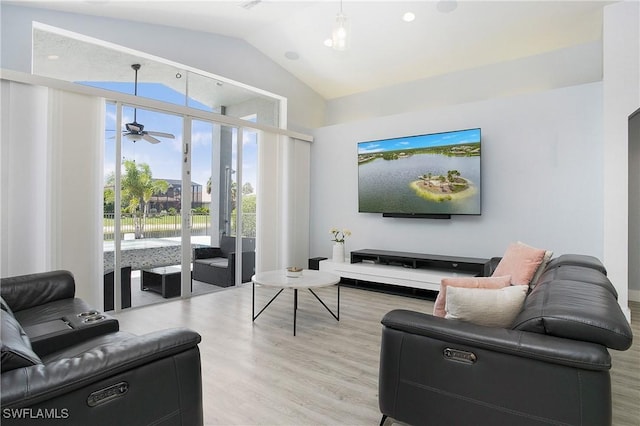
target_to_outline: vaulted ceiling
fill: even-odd
[[[326,99],[330,99],[400,83],[538,54],[561,48],[600,40],[602,35],[602,8],[613,1],[517,1],[447,0],[427,1],[343,1],[342,8],[350,23],[351,42],[349,50],[340,53],[323,44],[330,37],[335,17],[341,6],[340,1],[278,1],[274,0],[232,1],[147,1],[71,0],[65,1],[30,1],[8,2],[26,6],[158,24],[214,33],[243,39],[304,82]],[[415,20],[406,23],[402,18],[407,11],[415,14]]]

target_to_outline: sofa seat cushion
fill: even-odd
[[[513,323],[513,329],[532,332],[600,344],[616,350],[626,350],[631,346],[633,335],[629,324],[613,294],[607,289],[597,285],[589,285],[581,282],[566,280],[555,280],[538,284],[532,291],[526,299],[522,310]]]
[[[20,325],[12,315],[3,310],[0,310],[0,322],[1,320],[0,335],[1,356],[0,363],[2,372],[35,365],[43,363],[39,358],[32,350],[29,339]]]
[[[219,268],[227,268],[228,266],[229,260],[230,259],[226,258],[217,257],[217,258],[200,259],[193,261],[196,263]]]

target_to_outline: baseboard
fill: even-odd
[[[640,302],[640,290],[633,290],[629,289],[628,292],[628,300],[636,302]]]

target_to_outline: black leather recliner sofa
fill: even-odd
[[[406,310],[393,310],[383,317],[379,380],[379,406],[383,415],[382,424],[390,418],[413,425],[544,425],[610,425],[612,420],[611,358],[607,348],[626,351],[632,344],[632,331],[617,301],[617,292],[606,276],[606,270],[599,260],[590,256],[563,255],[550,262],[525,300],[523,308],[509,329],[483,326]]]
[[[75,283],[72,274],[65,270],[2,279],[0,283],[1,297],[1,424],[6,425],[165,425],[203,425],[203,417],[200,357],[198,346],[200,335],[187,329],[171,329],[138,336],[120,330],[117,319],[94,309],[82,300],[75,297]]]

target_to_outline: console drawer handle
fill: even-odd
[[[446,348],[443,352],[443,356],[447,359],[453,361],[460,362],[468,364],[474,364],[477,360],[477,356],[472,352],[464,351],[450,348]]]

